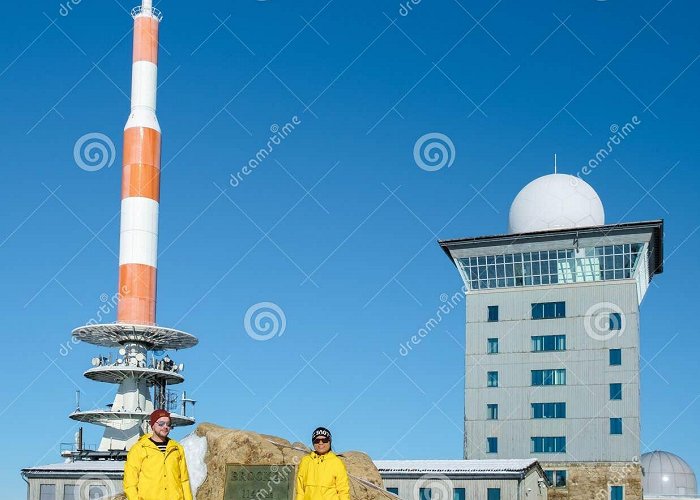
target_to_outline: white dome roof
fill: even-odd
[[[581,179],[577,177],[565,174],[550,174],[536,179],[528,184],[520,191],[511,205],[509,217],[509,233],[525,233],[553,229],[597,226],[605,224],[604,210],[601,200],[591,186]]]
[[[644,470],[643,487],[645,497],[649,495],[697,495],[696,477],[693,471],[685,461],[676,455],[663,451],[654,451],[642,455],[641,464]]]

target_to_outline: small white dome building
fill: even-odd
[[[550,174],[538,178],[526,185],[517,195],[511,206],[509,216],[509,233],[521,233],[568,228],[598,226],[605,224],[605,220],[603,204],[597,194],[589,184],[577,177],[565,174]]]
[[[682,459],[676,455],[665,451],[653,451],[642,455],[641,462],[644,472],[643,483],[644,499],[665,498],[694,498],[697,494],[697,486],[696,477],[690,466]]]

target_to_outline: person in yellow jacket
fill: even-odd
[[[349,478],[344,464],[338,456],[331,451],[331,433],[327,428],[319,427],[312,434],[312,440],[314,451],[303,457],[299,465],[296,484],[296,500],[350,500]]]
[[[189,481],[189,476],[183,447],[176,441],[168,437],[171,427],[170,415],[166,410],[158,409],[151,414],[149,422],[153,432],[142,436],[129,450],[125,466],[123,484],[124,492],[128,500],[193,500]]]

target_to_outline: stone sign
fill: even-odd
[[[294,489],[295,465],[244,465],[226,464],[226,470],[224,496],[224,500],[292,500]]]

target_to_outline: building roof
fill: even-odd
[[[404,474],[423,474],[428,473],[477,475],[481,476],[490,474],[499,475],[506,473],[523,473],[534,467],[539,467],[538,461],[534,459],[503,459],[499,460],[379,460],[373,461],[381,474],[389,473]]]
[[[124,469],[125,461],[109,460],[86,460],[58,463],[24,468],[21,470],[22,474],[28,477],[35,476],[47,477],[48,476],[83,476],[88,474],[103,475],[107,475],[118,474],[120,478]]]
[[[649,247],[649,266],[650,276],[663,273],[663,219],[655,220],[613,224],[585,227],[554,229],[522,233],[489,235],[442,240],[438,240],[439,245],[454,264],[454,260],[450,250],[469,247],[486,247],[491,246],[525,244],[548,239],[555,237],[559,238],[571,236],[572,240],[585,237],[610,236],[628,233],[635,230],[648,229],[652,231]]]

